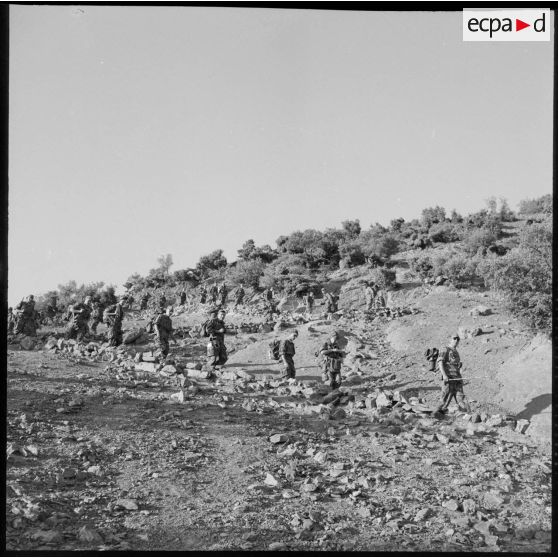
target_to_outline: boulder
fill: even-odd
[[[156,363],[150,362],[140,362],[138,363],[134,363],[134,369],[137,370],[142,370],[146,372],[153,373],[155,373],[158,365]]]
[[[469,311],[470,316],[485,316],[490,315],[492,314],[492,310],[488,307],[481,305],[476,306],[476,307]]]
[[[382,391],[380,391],[377,396],[376,399],[376,407],[380,408],[385,407],[391,407],[393,403],[392,399],[388,397],[386,393]]]
[[[189,369],[188,376],[191,378],[208,379],[212,374],[213,373],[209,370],[207,370]]]
[[[186,363],[186,368],[190,370],[201,370],[202,368],[202,364],[199,362],[190,362]]]
[[[27,350],[33,350],[36,344],[34,339],[28,336],[24,336],[20,341],[20,345],[22,349]]]
[[[145,333],[145,329],[143,328],[133,328],[133,329],[125,333],[123,337],[123,343],[126,344],[132,344],[138,339]]]

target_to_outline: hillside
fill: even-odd
[[[115,302],[114,289],[101,283],[79,286],[73,281],[39,298],[37,307],[45,316],[36,336],[8,335],[7,549],[22,551],[193,551],[386,552],[395,548],[413,552],[549,552],[551,547],[551,444],[552,346],[547,334],[551,325],[552,255],[551,197],[525,201],[522,209],[543,212],[516,218],[504,204],[464,217],[439,207],[424,209],[420,221],[393,220],[388,228],[377,224],[363,231],[358,221],[345,221],[342,229],[296,231],[277,240],[277,248],[244,242],[237,262],[227,263],[220,249],[202,258],[195,268],[170,273],[171,255],[160,258],[163,266],[143,277],[134,273],[124,285],[135,300],[124,302],[124,345],[110,348],[105,324],[82,342],[65,339],[66,324],[48,302],[55,294],[59,310],[87,293],[104,307]],[[200,332],[212,305],[199,302],[200,285],[246,285],[245,304],[234,309],[230,293],[226,309],[228,363],[211,378],[206,363],[206,339]],[[446,415],[435,413],[441,390],[439,373],[431,371],[425,350],[444,347],[455,331],[461,338],[459,349],[471,412],[463,413],[453,405]],[[340,390],[323,385],[317,351],[335,330],[346,353]],[[176,335],[166,360],[159,354],[156,336],[145,331],[164,292]],[[297,329],[294,381],[280,379],[281,364],[269,358],[269,343]],[[386,306],[367,312],[365,287],[373,281],[382,291]],[[273,286],[281,314],[277,321],[266,318],[262,292]],[[339,295],[339,310],[328,320],[321,289]],[[307,316],[301,297],[310,291],[316,295],[316,308]],[[143,294],[150,294],[148,309],[139,309]],[[179,305],[180,290],[185,289],[187,304]]]
[[[403,282],[405,267],[396,269],[401,285],[390,297],[415,312],[392,319],[365,320],[359,309],[365,302],[354,270],[334,274],[331,285],[341,288],[341,313],[334,322],[325,320],[319,304],[311,321],[297,325],[300,335],[296,344],[297,382],[278,382],[279,365],[268,359],[268,341],[296,327],[288,318],[282,333],[256,331],[265,320],[248,312],[230,313],[226,319],[234,334],[226,336],[231,358],[216,383],[201,378],[202,372],[187,367],[203,360],[205,339],[196,337],[195,328],[207,317],[199,306],[187,312],[175,307],[174,325],[183,335],[170,350],[175,367],[188,371],[184,390],[180,391],[180,377],[157,372],[163,365],[135,362],[134,356],[155,347],[153,340],[112,351],[99,342],[89,345],[56,345],[57,329],[43,328],[35,350],[24,351],[12,337],[8,357],[8,449],[7,538],[9,550],[107,550],[344,551],[404,549],[421,552],[548,552],[550,548],[550,443],[549,432],[550,344],[532,336],[490,294]],[[448,416],[436,420],[428,411],[438,401],[439,381],[423,357],[426,347],[442,346],[449,334],[459,328],[483,330],[479,335],[464,339],[460,350],[474,415],[468,417],[451,408]],[[341,332],[348,352],[340,396],[331,396],[319,383],[319,369],[314,354],[333,328]],[[125,333],[147,322],[135,311],[124,322]],[[481,304],[491,309],[490,316],[470,316],[470,310]],[[290,298],[291,316],[296,316],[297,300]],[[517,428],[515,424],[521,417],[530,421]]]

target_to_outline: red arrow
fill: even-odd
[[[530,24],[526,23],[525,22],[521,20],[516,18],[516,31],[519,31],[528,27],[530,27]]]

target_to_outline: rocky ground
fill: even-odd
[[[516,370],[529,365],[524,348],[534,341],[496,303],[479,294],[410,286],[398,295],[412,311],[392,320],[381,318],[371,321],[347,311],[334,322],[324,320],[318,307],[313,320],[298,325],[297,381],[279,381],[279,365],[268,359],[268,344],[274,337],[286,335],[295,324],[287,323],[276,333],[261,325],[262,319],[242,313],[226,317],[234,333],[226,337],[231,359],[216,381],[207,380],[201,366],[206,340],[198,337],[196,327],[205,318],[198,310],[172,318],[180,334],[167,363],[152,362],[153,340],[144,334],[115,352],[106,348],[100,339],[91,344],[64,344],[56,328],[41,330],[36,348],[24,351],[19,339],[10,339],[8,355],[7,549],[25,551],[103,550],[282,551],[550,552],[551,534],[551,481],[550,440],[543,427],[529,432],[544,406],[529,416],[521,412],[547,389],[544,382],[550,375],[546,353],[536,352],[543,384],[527,395],[506,393],[505,363],[513,362]],[[442,346],[449,329],[462,328],[464,372],[473,409],[467,416],[453,408],[443,419],[431,416],[440,391],[436,375],[428,370],[423,353],[427,347]],[[315,352],[334,328],[341,331],[348,352],[341,391],[332,393],[320,385]],[[134,314],[123,323],[127,332],[146,324],[144,317]],[[492,311],[484,316],[469,312],[481,304]],[[505,404],[516,396],[516,410]]]

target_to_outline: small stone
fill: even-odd
[[[269,437],[271,438],[269,439],[271,443],[276,444],[283,443],[288,441],[288,436],[284,434],[275,434]]]
[[[459,507],[459,503],[456,500],[452,499],[448,501],[447,501],[442,504],[445,508],[450,510],[453,511],[458,511],[460,506]]]
[[[503,419],[501,415],[493,415],[486,421],[486,425],[490,427],[498,427],[502,425],[503,423]]]
[[[125,509],[131,511],[135,511],[139,509],[139,507],[136,500],[132,499],[118,499],[115,503],[115,508],[120,508]]]
[[[313,458],[314,460],[315,461],[319,463],[325,463],[325,462],[327,459],[327,454],[324,452],[320,451],[316,453]]]
[[[96,476],[100,475],[101,471],[101,467],[98,465],[95,465],[88,467],[87,472],[91,474],[98,475]]]
[[[32,540],[39,540],[43,543],[52,543],[60,541],[62,539],[62,535],[58,531],[52,530],[39,530],[31,535]]]
[[[378,408],[387,407],[391,407],[392,405],[392,400],[382,391],[381,390],[376,399],[376,405]]]
[[[286,548],[286,544],[282,542],[273,542],[268,547],[270,551],[278,551],[282,550]]]
[[[69,401],[68,406],[71,407],[78,407],[83,405],[84,404],[84,400],[80,397],[76,397]]]
[[[477,413],[473,413],[471,418],[471,422],[473,423],[477,423],[481,422],[481,416]]]
[[[279,483],[275,477],[268,473],[267,472],[264,482],[266,485],[274,487],[278,486]]]
[[[174,375],[178,372],[177,368],[173,365],[168,364],[170,365],[166,365],[161,369],[160,374],[162,375],[166,375],[170,376]]]
[[[477,507],[475,501],[471,499],[465,499],[462,503],[463,511],[469,515],[473,515],[476,511]]]
[[[482,499],[483,505],[486,509],[491,510],[495,510],[500,509],[503,503],[504,503],[504,499],[497,494],[490,492],[484,494]]]
[[[445,434],[436,433],[435,435],[438,441],[444,444],[448,444],[450,440],[448,436],[444,435]]]
[[[98,544],[103,544],[103,539],[101,535],[97,531],[92,528],[87,526],[83,526],[78,532],[78,539],[83,542]]]
[[[184,401],[184,393],[181,389],[181,391],[171,394],[170,398],[171,400],[179,403],[183,403]]]
[[[431,513],[431,509],[429,508],[422,508],[415,516],[414,521],[416,522],[420,522],[426,519]]]

